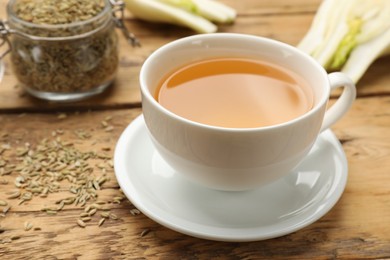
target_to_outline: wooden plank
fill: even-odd
[[[229,0],[223,0],[223,2],[232,7],[236,9],[239,15],[275,15],[292,14],[313,13],[316,11],[322,0],[309,0],[311,1],[304,0],[282,1],[265,0],[261,1],[255,0],[245,0],[241,1]]]
[[[195,34],[190,30],[170,25],[145,23],[132,18],[128,13],[127,24],[130,30],[138,36],[142,43],[142,48],[133,48],[128,45],[120,34],[120,65],[114,86],[109,90],[101,95],[81,102],[63,103],[55,103],[43,101],[33,98],[17,87],[17,81],[12,72],[8,59],[6,59],[6,74],[0,85],[0,111],[20,111],[24,110],[37,111],[57,109],[94,108],[98,106],[111,107],[132,107],[140,105],[140,98],[138,76],[142,63],[155,49],[173,40]],[[277,39],[295,46],[306,32],[309,26],[315,11],[320,1],[294,1],[294,3],[287,3],[283,1],[257,1],[253,0],[239,1],[226,0],[225,2],[238,10],[238,17],[235,24],[220,26],[220,32],[229,32],[250,34]],[[390,58],[386,57],[376,62],[359,84],[359,95],[372,95],[376,93],[389,93],[390,89],[385,86],[390,84],[387,69],[390,65]],[[0,9],[4,16],[5,2],[1,2]]]
[[[390,181],[389,171],[390,139],[388,132],[390,125],[389,69],[390,61],[388,57],[379,60],[371,67],[358,86],[359,97],[346,117],[332,128],[343,144],[349,163],[349,177],[347,187],[341,199],[332,210],[317,222],[293,234],[270,240],[248,243],[223,243],[193,238],[170,230],[141,215],[133,216],[129,211],[135,208],[126,200],[119,204],[113,203],[115,197],[122,196],[115,179],[113,169],[107,169],[109,179],[98,192],[99,200],[112,202],[105,205],[110,211],[118,216],[118,220],[107,220],[101,227],[97,226],[101,211],[95,214],[85,228],[78,227],[76,220],[84,209],[79,205],[67,205],[53,217],[40,210],[46,206],[57,206],[56,201],[70,196],[69,183],[61,181],[61,190],[57,193],[52,193],[46,198],[36,197],[19,205],[19,200],[7,199],[8,193],[15,190],[14,181],[18,175],[15,171],[10,175],[0,176],[0,200],[7,200],[12,207],[5,216],[0,218],[0,242],[13,238],[10,243],[0,243],[0,259],[137,259],[141,258],[184,259],[387,259],[390,255],[390,193],[387,185]],[[9,143],[14,148],[23,146],[27,143],[34,147],[43,137],[52,140],[58,137],[71,142],[81,151],[103,151],[112,155],[117,140],[128,123],[141,113],[141,109],[126,109],[139,105],[138,81],[137,76],[141,65],[147,56],[161,45],[178,38],[193,35],[191,31],[173,26],[140,22],[128,15],[127,25],[141,38],[144,47],[132,50],[121,38],[121,63],[115,87],[104,95],[82,102],[70,104],[53,104],[36,100],[22,94],[21,90],[13,88],[16,83],[7,63],[6,79],[0,86],[0,144]],[[223,0],[238,10],[239,16],[235,25],[220,27],[220,31],[254,34],[273,38],[295,45],[306,31],[320,0],[269,1],[247,0],[240,1]],[[15,162],[14,149],[0,154],[0,160],[5,158]],[[88,162],[95,167],[93,174],[99,175],[101,171],[97,166],[102,160],[94,159]],[[85,131],[91,134],[91,138],[81,139],[77,136],[76,131]],[[32,230],[24,231],[24,224],[27,220],[33,224]],[[67,117],[63,119],[58,118],[57,111],[67,111]],[[106,120],[113,129],[108,131],[101,123]],[[64,133],[53,137],[52,132],[60,128]],[[0,1],[0,17],[4,9],[5,1]],[[42,110],[46,113],[23,113]],[[4,114],[8,111],[15,111],[20,113]],[[97,111],[86,112],[89,108]],[[0,206],[0,213],[5,208]]]
[[[46,199],[35,197],[30,201],[17,206],[17,200],[8,200],[13,206],[4,218],[0,217],[0,240],[14,236],[21,237],[9,243],[0,244],[0,258],[15,259],[22,259],[31,257],[43,259],[109,259],[157,258],[170,259],[213,259],[244,259],[268,259],[272,258],[289,259],[378,259],[387,258],[390,254],[390,208],[388,204],[390,197],[388,186],[390,179],[388,172],[390,165],[390,138],[388,131],[390,124],[390,97],[359,98],[348,115],[332,128],[343,144],[349,163],[349,177],[347,187],[341,199],[331,211],[318,221],[304,229],[283,237],[264,241],[245,243],[223,243],[193,238],[170,230],[154,222],[143,215],[134,216],[129,213],[133,206],[127,200],[119,204],[109,204],[112,213],[118,216],[118,220],[107,220],[101,228],[96,225],[100,218],[96,214],[83,230],[75,221],[83,210],[80,206],[67,206],[55,216],[47,215],[39,209],[46,204],[51,205],[57,200],[70,194],[65,190],[52,194]],[[34,146],[44,137],[52,138],[51,133],[58,128],[64,131],[60,138],[73,142],[82,151],[99,150],[103,147],[111,147],[111,153],[119,136],[123,130],[141,111],[137,109],[116,109],[114,110],[68,113],[66,119],[59,119],[56,113],[7,114],[0,115],[0,136],[7,134],[0,142],[7,138],[13,147],[23,146],[27,142]],[[108,171],[109,176],[113,179],[108,183],[104,184],[99,192],[99,199],[107,201],[120,194],[112,171]],[[6,193],[15,189],[12,182],[18,176],[14,173],[8,176],[0,176],[0,180],[7,179],[9,184],[0,185],[0,199],[5,199]],[[90,132],[94,137],[81,141],[74,132],[81,129]],[[111,132],[106,132],[100,123],[108,117],[113,117],[109,122],[114,128]],[[27,220],[42,230],[24,231],[23,225]],[[8,158],[13,151],[5,151],[2,156]],[[141,233],[146,229],[151,231],[141,238]]]

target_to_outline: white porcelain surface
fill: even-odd
[[[353,82],[341,73],[328,74],[312,57],[289,45],[270,39],[249,35],[230,33],[220,33],[190,36],[171,42],[163,46],[150,55],[143,65],[140,72],[140,84],[143,113],[147,127],[151,135],[152,140],[160,154],[169,165],[195,182],[222,190],[246,190],[259,187],[281,178],[302,161],[310,150],[319,133],[329,127],[338,120],[348,111],[354,100],[356,91]],[[160,81],[168,73],[190,62],[212,57],[240,57],[266,61],[280,65],[289,70],[294,71],[305,79],[312,90],[314,98],[314,104],[312,109],[303,115],[294,119],[277,125],[255,128],[225,128],[201,124],[181,117],[169,111],[156,101],[155,94]],[[344,91],[331,108],[327,111],[327,103],[329,99],[330,90],[338,87],[344,87]]]
[[[115,153],[115,171],[118,182],[125,194],[137,208],[150,218],[167,227],[182,233],[196,237],[214,240],[229,241],[251,241],[268,239],[284,235],[298,230],[316,221],[329,211],[339,199],[345,187],[348,173],[346,157],[338,140],[330,130],[326,130],[318,138],[309,154],[299,166],[287,176],[264,187],[249,191],[231,192],[212,190],[192,183],[176,172],[161,158],[151,142],[142,115],[127,127],[118,141]]]

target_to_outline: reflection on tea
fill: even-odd
[[[176,70],[162,79],[156,93],[156,99],[163,107],[184,118],[204,124],[232,128],[251,128],[274,125],[289,121],[306,113],[313,107],[313,95],[309,86],[299,75],[278,65],[262,61],[243,58],[215,58],[191,63]]]

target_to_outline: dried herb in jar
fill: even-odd
[[[107,0],[11,0],[8,7],[9,21],[10,28],[17,32],[12,36],[12,46],[11,59],[14,73],[23,87],[33,95],[47,99],[60,100],[62,96],[64,100],[73,99],[72,94],[79,95],[84,93],[88,95],[102,92],[113,81],[118,65],[118,45],[111,5]]]
[[[15,14],[22,20],[36,24],[67,24],[79,21],[85,21],[94,17],[103,11],[105,2],[102,0],[64,0],[60,1],[56,0],[22,0],[15,3],[14,10]]]

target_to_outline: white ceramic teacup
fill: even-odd
[[[163,46],[150,55],[143,65],[140,74],[140,80],[144,118],[152,140],[157,150],[170,166],[179,173],[200,184],[212,188],[224,190],[244,190],[258,187],[276,180],[286,175],[303,160],[310,150],[318,135],[337,121],[348,111],[356,96],[356,90],[353,82],[341,73],[332,73],[328,75],[324,69],[312,58],[294,47],[274,40],[250,35],[223,33],[198,35],[180,39]],[[166,109],[155,100],[154,95],[159,82],[165,76],[183,65],[196,61],[217,57],[237,57],[257,59],[280,65],[301,75],[311,87],[314,95],[314,105],[312,109],[303,115],[290,121],[277,125],[255,128],[228,128],[205,125],[180,117]],[[331,89],[344,86],[342,94],[331,108],[327,110],[327,105]]]

